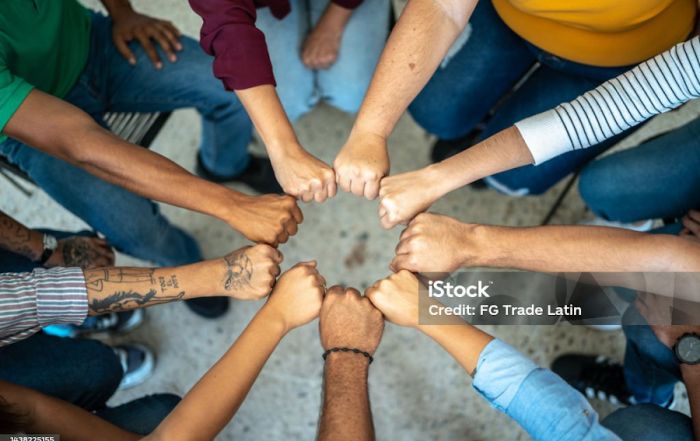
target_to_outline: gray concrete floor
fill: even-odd
[[[529,437],[506,417],[493,410],[471,389],[469,378],[457,364],[435,344],[416,332],[388,324],[370,374],[371,397],[378,440],[525,440]],[[239,412],[218,439],[225,440],[305,440],[314,438],[320,405],[322,361],[316,322],[291,333],[273,354]],[[377,203],[342,194],[325,204],[303,204],[305,220],[298,235],[280,248],[285,256],[284,269],[301,260],[316,259],[329,284],[341,283],[362,289],[389,273],[387,267],[400,230],[383,231],[376,216]],[[145,325],[128,335],[107,338],[110,342],[133,341],[146,343],[158,353],[156,374],[143,385],[113,397],[113,405],[150,393],[171,392],[183,395],[232,343],[262,303],[234,302],[231,312],[221,320],[207,321],[196,316],[180,303],[148,309]],[[559,354],[572,351],[603,354],[621,360],[625,342],[621,332],[601,332],[582,327],[564,326],[485,326],[486,330],[517,347],[545,367]],[[510,225],[537,225],[561,190],[561,185],[540,197],[513,199],[488,191],[458,190],[439,201],[432,209],[471,222]],[[39,190],[28,198],[4,182],[0,186],[0,208],[29,225],[73,230],[86,226]],[[301,141],[313,153],[330,164],[352,125],[352,117],[322,105],[295,125]],[[162,210],[175,223],[192,232],[200,242],[207,257],[216,257],[247,244],[244,238],[219,221],[165,205]],[[152,147],[192,171],[199,138],[199,120],[194,110],[176,111]],[[403,117],[390,141],[393,174],[428,165],[430,139],[408,116]],[[139,10],[173,20],[187,34],[197,36],[199,21],[183,1],[174,5],[167,0],[133,1]],[[692,103],[681,110],[658,118],[620,145],[620,149],[700,115],[700,103]],[[588,216],[576,191],[571,192],[556,216],[554,223],[574,223]],[[119,255],[118,265],[147,265],[130,257]],[[602,415],[609,413],[613,407],[595,403]],[[347,256],[362,256],[349,266]]]

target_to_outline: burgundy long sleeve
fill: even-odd
[[[281,20],[289,13],[291,8],[288,0],[197,0],[189,0],[191,7],[203,20],[200,36],[200,44],[204,51],[215,58],[213,65],[214,75],[221,80],[227,90],[240,90],[266,84],[276,85],[271,62],[263,33],[255,27],[256,15],[256,7],[269,7],[273,16]],[[352,10],[361,4],[362,0],[332,0],[338,5]]]

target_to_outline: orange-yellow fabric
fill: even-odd
[[[516,33],[537,47],[565,59],[589,65],[609,67],[636,64],[668,49],[687,38],[693,29],[698,8],[697,0],[491,0],[501,19]]]

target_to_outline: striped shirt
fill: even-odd
[[[12,273],[0,274],[0,347],[11,344],[31,336],[43,327],[54,324],[81,324],[87,316],[88,302],[84,275],[80,268],[54,268],[52,269],[36,269],[30,273]]]
[[[700,37],[695,37],[639,65],[627,72],[608,81],[568,103],[562,104],[553,109],[523,120],[515,124],[531,152],[537,165],[561,154],[574,150],[586,148],[597,144],[641,123],[651,117],[671,110],[692,99],[700,97]]]

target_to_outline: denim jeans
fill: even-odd
[[[175,407],[179,403],[180,399],[177,395],[169,394],[156,394],[143,397],[112,408],[105,408],[96,412],[96,415],[125,430],[134,433],[142,435],[150,434],[165,418]]]
[[[211,72],[211,58],[204,53],[195,40],[183,36],[181,40],[184,49],[178,53],[178,62],[164,61],[162,71],[156,70],[139,44],[133,41],[130,46],[137,59],[136,66],[131,66],[118,52],[111,39],[111,19],[94,13],[92,19],[90,51],[85,69],[73,88],[64,99],[85,111],[101,123],[104,112],[146,112],[165,111],[194,106],[202,117],[202,140],[200,152],[203,162],[211,172],[222,175],[231,175],[242,171],[247,165],[249,159],[247,147],[251,138],[252,125],[242,106],[233,93],[227,92]],[[0,145],[0,153],[29,174],[36,183],[58,202],[105,236],[115,248],[130,255],[162,265],[178,265],[201,260],[201,254],[197,244],[191,236],[168,222],[154,203],[117,186],[107,183],[80,169],[9,138]],[[166,59],[161,51],[161,59]]]
[[[550,109],[563,102],[569,101],[630,68],[605,68],[583,65],[562,59],[532,46],[508,28],[495,11],[490,1],[480,1],[471,18],[471,35],[465,44],[444,66],[439,68],[410,106],[409,111],[418,124],[439,138],[449,140],[461,138],[476,128],[493,107],[498,107],[483,129],[479,139],[484,139],[524,118]],[[567,153],[537,166],[531,165],[497,174],[486,180],[490,185],[506,193],[523,194],[540,194],[611,146],[630,132],[626,132],[597,146]],[[542,65],[513,95],[499,103],[537,61]]]
[[[277,93],[290,120],[294,121],[310,111],[322,100],[343,111],[351,113],[357,112],[362,101],[385,43],[388,33],[390,0],[366,0],[354,11],[344,30],[337,60],[330,68],[322,70],[311,70],[302,63],[300,52],[306,36],[319,19],[329,4],[329,0],[291,0],[292,12],[281,21],[273,17],[268,8],[258,9],[257,25],[265,36],[277,84]]]
[[[612,413],[602,420],[602,424],[616,434],[624,441],[694,441],[692,420],[686,415],[651,404],[641,404],[619,409]]]
[[[656,218],[679,218],[692,209],[700,208],[700,117],[683,126],[645,142],[636,147],[624,150],[595,161],[585,167],[581,175],[579,186],[580,194],[586,203],[596,215],[611,220],[627,222]]]

